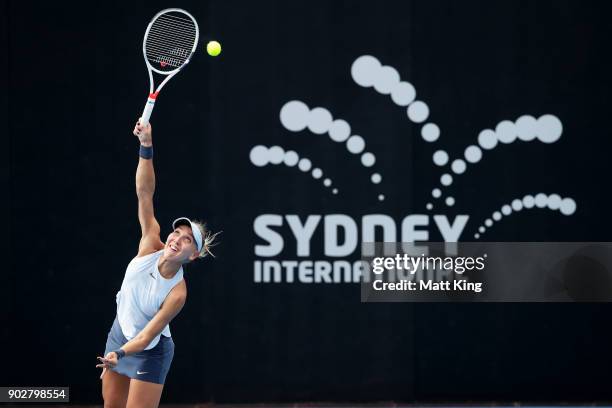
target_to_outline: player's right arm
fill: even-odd
[[[138,216],[141,228],[142,235],[137,256],[144,256],[164,248],[164,244],[160,241],[160,227],[154,215],[153,198],[155,190],[155,176],[152,158],[144,158],[140,154],[136,175],[136,191],[138,199]],[[137,136],[142,147],[147,148],[152,148],[152,138],[151,125],[142,126],[139,120],[134,129],[134,135]]]

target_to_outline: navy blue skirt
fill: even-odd
[[[118,360],[118,364],[111,370],[119,374],[138,380],[160,384],[164,384],[166,376],[169,370],[174,354],[174,343],[171,337],[167,337],[162,335],[157,345],[151,349],[128,355]],[[105,355],[118,349],[128,341],[123,334],[117,318],[115,318],[107,339],[105,350]]]

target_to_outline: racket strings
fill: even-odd
[[[189,58],[193,51],[197,37],[197,25],[193,20],[166,13],[161,15],[154,21],[149,30],[145,42],[145,52],[147,59],[161,71],[170,71],[181,67]]]
[[[163,45],[168,46],[170,45],[167,38],[157,36],[156,34],[151,35],[147,42],[147,46],[159,46]],[[173,44],[171,45],[176,48],[183,48],[191,50],[193,43],[189,43],[185,41],[181,40],[172,40]]]
[[[193,21],[186,19],[180,18],[176,18],[167,14],[163,14],[156,21],[156,23],[161,24],[166,24],[185,29],[190,30],[195,30],[195,25]]]
[[[162,17],[178,21],[182,21],[187,23],[191,25],[193,25],[193,20],[192,20],[188,17],[183,17],[181,13],[181,15],[168,13],[166,13],[161,16]]]
[[[180,39],[187,40],[187,41],[192,40],[195,35],[195,29],[192,27],[181,27],[176,25],[164,23],[163,21],[157,21],[152,28],[160,32],[167,30],[169,35],[171,35]]]

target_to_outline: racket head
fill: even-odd
[[[177,8],[169,8],[158,12],[148,24],[143,41],[143,53],[146,65],[153,71],[163,75],[169,75],[180,70],[189,62],[197,47],[199,39],[199,27],[194,17],[185,10]]]

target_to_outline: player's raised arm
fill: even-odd
[[[160,227],[154,215],[153,198],[155,190],[155,175],[153,165],[153,157],[152,132],[150,124],[143,126],[139,120],[134,129],[134,135],[138,137],[140,144],[139,161],[136,173],[136,191],[138,199],[138,216],[141,227],[142,235],[141,240],[139,245],[138,256],[143,256],[162,249],[164,246],[160,239]]]

